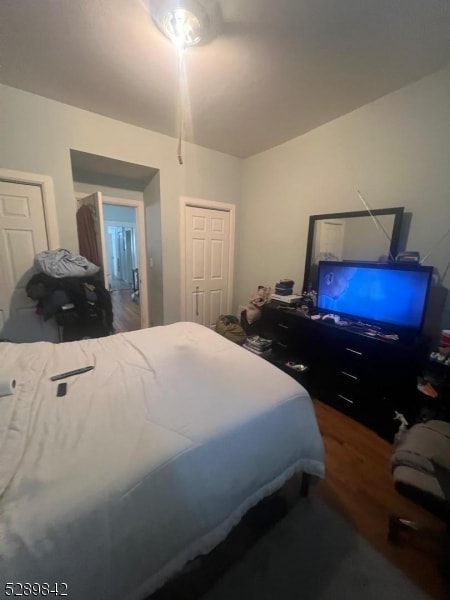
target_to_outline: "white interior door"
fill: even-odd
[[[130,284],[132,284],[133,256],[133,241],[132,230],[127,228],[125,231],[125,241],[126,263],[126,281]]]
[[[322,260],[342,260],[343,254],[345,227],[345,221],[343,220],[333,219],[335,220],[325,220],[320,223],[320,228],[318,238],[318,246],[317,250],[318,254],[315,261]]]
[[[106,240],[107,244],[106,249],[108,261],[108,283],[110,287],[113,275],[114,277],[114,235],[108,226],[107,231],[107,235]]]
[[[124,243],[123,228],[121,227],[116,228],[117,234],[117,244],[118,266],[118,278],[124,281]]]
[[[228,291],[230,236],[230,215],[228,211],[186,206],[185,218],[186,266],[186,319],[211,327],[214,326],[219,315],[226,313],[230,309],[227,305]]]
[[[105,287],[108,289],[108,282],[109,280],[108,265],[104,233],[103,219],[102,192],[95,192],[95,193],[78,200],[78,206],[80,207],[86,205],[90,207],[94,225],[98,254],[99,255],[101,264],[99,265],[102,269]],[[80,237],[80,232],[78,232],[78,236]]]
[[[44,323],[41,317],[36,314],[36,302],[27,297],[25,289],[28,282],[35,272],[33,268],[34,256],[38,253],[49,249],[41,188],[39,186],[0,181],[0,337],[17,342],[31,342],[41,340],[58,341],[57,328],[53,320]]]

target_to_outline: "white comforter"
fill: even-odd
[[[73,343],[0,344],[0,372],[14,376],[18,382],[16,394],[0,398],[0,595],[6,582],[68,583],[68,597],[77,600],[143,599],[195,556],[207,552],[222,540],[250,507],[277,488],[299,469],[321,477],[324,473],[322,444],[309,395],[299,384],[267,362],[201,326],[191,323],[178,324]],[[67,396],[56,398],[57,382],[50,382],[49,376],[92,364],[95,370],[67,379]]]

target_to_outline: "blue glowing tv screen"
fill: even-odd
[[[321,261],[319,265],[318,290],[318,307],[321,311],[334,312],[358,319],[379,322],[403,328],[420,330],[422,326],[433,267],[424,267],[402,263],[370,263]]]

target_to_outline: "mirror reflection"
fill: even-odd
[[[314,290],[315,288],[319,260],[336,260],[340,261],[351,260],[384,262],[395,259],[398,249],[398,241],[403,208],[395,208],[391,209],[381,209],[372,211],[373,217],[365,212],[345,213],[340,213],[332,215],[315,215],[310,217],[310,221],[305,269],[305,288],[310,284]]]

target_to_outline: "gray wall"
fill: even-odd
[[[173,138],[79,109],[35,95],[2,85],[0,89],[0,167],[7,169],[48,175],[53,178],[56,197],[56,206],[61,245],[70,250],[78,252],[75,215],[76,211],[70,156],[71,149],[142,165],[160,170],[163,273],[165,323],[177,321],[180,316],[179,199],[180,195],[236,203],[240,195],[241,160],[237,158],[190,144],[184,144],[184,166],[179,165],[176,157],[177,141]]]
[[[180,195],[237,203],[237,224],[234,304],[245,304],[259,284],[273,285],[280,277],[293,277],[299,290],[303,277],[309,214],[363,210],[356,192],[359,188],[372,208],[402,206],[412,215],[406,247],[425,254],[450,227],[450,172],[448,168],[450,113],[448,106],[450,69],[445,69],[293,140],[243,161],[236,158],[189,144],[185,145],[184,166],[177,165],[175,139],[1,85],[0,167],[50,175],[54,181],[62,247],[77,250],[75,204],[70,159],[70,148],[159,169],[159,200],[150,188],[145,198],[147,217],[153,213],[161,218],[160,240],[155,241],[157,271],[153,278],[160,286],[155,303],[163,303],[164,323],[171,323],[179,318],[180,291],[179,200]],[[427,263],[435,266],[447,289],[450,284],[448,237],[433,253]],[[447,301],[445,324],[450,328],[450,301]]]
[[[389,252],[390,242],[382,230],[392,233],[394,217],[390,215],[381,215],[377,217],[378,227],[370,216],[364,217],[359,217],[346,219],[345,230],[343,254],[343,259],[347,260],[358,259],[356,260],[378,261],[382,255],[389,257]]]
[[[126,223],[131,223],[135,224],[136,220],[135,209],[132,207],[116,205],[104,203],[103,206],[103,216],[105,221],[112,221]]]
[[[236,273],[236,303],[245,304],[259,283],[273,286],[280,277],[292,277],[296,282],[296,290],[300,289],[303,277],[309,214],[365,210],[356,192],[359,188],[371,208],[402,206],[412,215],[407,243],[407,249],[419,251],[423,256],[450,227],[450,175],[449,162],[450,150],[449,69],[445,69],[286,143],[244,161],[242,197],[238,207],[239,241],[239,256]],[[435,265],[447,289],[450,285],[449,259],[450,255],[450,235],[432,254],[426,264]],[[449,302],[448,302],[444,322],[450,327]]]
[[[160,175],[158,172],[151,181],[144,191],[144,201],[146,225],[147,251],[147,267],[148,291],[151,325],[160,325],[164,324],[164,296],[163,273],[162,234],[160,225],[161,221]]]

